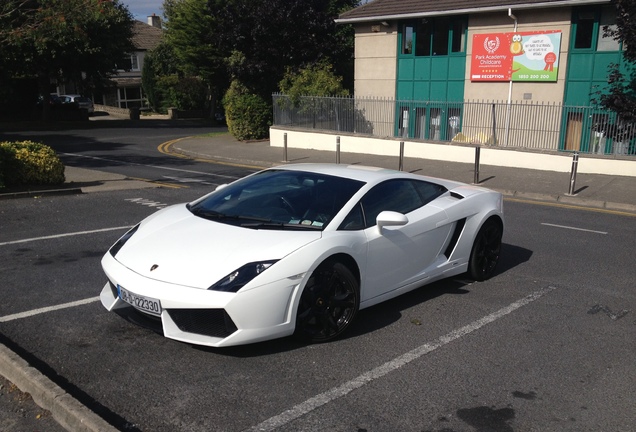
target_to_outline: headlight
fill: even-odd
[[[111,247],[109,251],[114,258],[119,251],[138,229],[140,224],[138,224],[131,229],[127,232]]]
[[[236,292],[254,278],[273,265],[278,260],[266,261],[249,263],[234,271],[207,289],[212,290],[228,292]]]

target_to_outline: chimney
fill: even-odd
[[[147,17],[147,24],[157,28],[161,29],[161,18],[154,13],[152,15]]]

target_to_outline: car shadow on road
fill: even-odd
[[[339,339],[344,340],[359,337],[386,327],[403,318],[403,312],[415,306],[445,295],[465,295],[471,292],[467,287],[475,282],[464,275],[441,280],[406,293],[395,298],[364,310],[360,311],[350,329]],[[308,344],[291,337],[287,337],[243,346],[220,348],[214,348],[191,345],[194,349],[226,356],[244,358],[264,356],[305,348]],[[503,243],[500,257],[494,277],[507,272],[530,260],[533,252],[520,246]]]

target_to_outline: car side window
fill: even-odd
[[[424,204],[412,181],[405,179],[395,179],[386,181],[376,186],[372,189],[362,198],[361,202],[366,226],[369,227],[376,225],[377,216],[383,211],[393,211],[405,214],[410,212]]]
[[[446,188],[440,185],[424,181],[404,179],[396,179],[384,182],[371,189],[351,211],[339,226],[338,230],[359,230],[375,226],[377,217],[382,211],[393,211],[405,214],[423,206],[447,192]]]
[[[425,181],[413,181],[413,185],[414,185],[422,200],[424,205],[430,202],[445,193],[448,190],[443,186]]]
[[[341,230],[346,230],[350,231],[355,230],[360,230],[365,228],[364,217],[360,201],[354,207],[340,225],[338,229]]]

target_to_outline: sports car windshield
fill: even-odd
[[[219,222],[255,229],[293,229],[322,230],[361,187],[365,184],[356,180],[309,172],[286,170],[266,170],[233,183],[187,207],[194,215]]]

